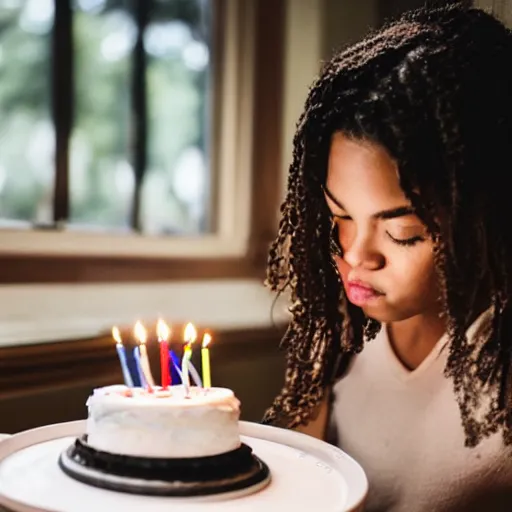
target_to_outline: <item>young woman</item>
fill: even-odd
[[[325,434],[329,416],[340,446],[361,464],[369,477],[370,489],[366,511],[512,511],[512,204],[508,184],[508,171],[512,166],[512,36],[509,30],[482,10],[455,6],[409,13],[331,59],[311,89],[294,138],[294,151],[279,231],[269,256],[268,283],[273,290],[290,290],[292,320],[282,345],[288,350],[285,386],[267,413],[263,422]]]

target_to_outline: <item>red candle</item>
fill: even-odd
[[[168,342],[170,334],[170,329],[164,321],[160,319],[157,324],[157,335],[160,347],[161,378],[161,385],[164,390],[172,384],[169,367],[169,344]]]

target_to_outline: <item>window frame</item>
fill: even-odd
[[[215,0],[222,19],[215,36],[220,40],[221,54],[215,56],[220,66],[215,78],[214,118],[220,119],[220,130],[212,130],[216,137],[211,146],[217,149],[212,156],[214,174],[217,178],[213,192],[217,206],[217,231],[213,234],[182,237],[159,237],[80,231],[63,228],[58,230],[0,229],[0,283],[53,283],[104,281],[152,281],[156,280],[249,277],[262,277],[268,245],[275,234],[281,182],[281,127],[284,60],[285,0]]]

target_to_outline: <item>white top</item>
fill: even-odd
[[[392,349],[384,326],[375,340],[367,344],[363,352],[354,357],[346,375],[334,385],[334,401],[331,419],[334,425],[340,447],[361,464],[369,479],[369,495],[365,512],[458,512],[479,511],[492,512],[512,510],[512,450],[504,447],[500,434],[487,438],[474,448],[465,447],[459,409],[454,395],[452,380],[443,376],[448,351],[447,338],[443,337],[417,369],[410,371],[403,366]],[[475,325],[467,333],[473,333]]]

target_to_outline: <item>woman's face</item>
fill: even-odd
[[[396,163],[382,146],[366,141],[351,139],[339,132],[333,135],[330,149],[325,198],[335,221],[343,254],[342,258],[336,258],[348,300],[362,308],[366,315],[382,322],[394,322],[404,320],[420,314],[429,314],[440,311],[439,296],[433,256],[433,244],[423,224],[415,214],[399,183]]]

